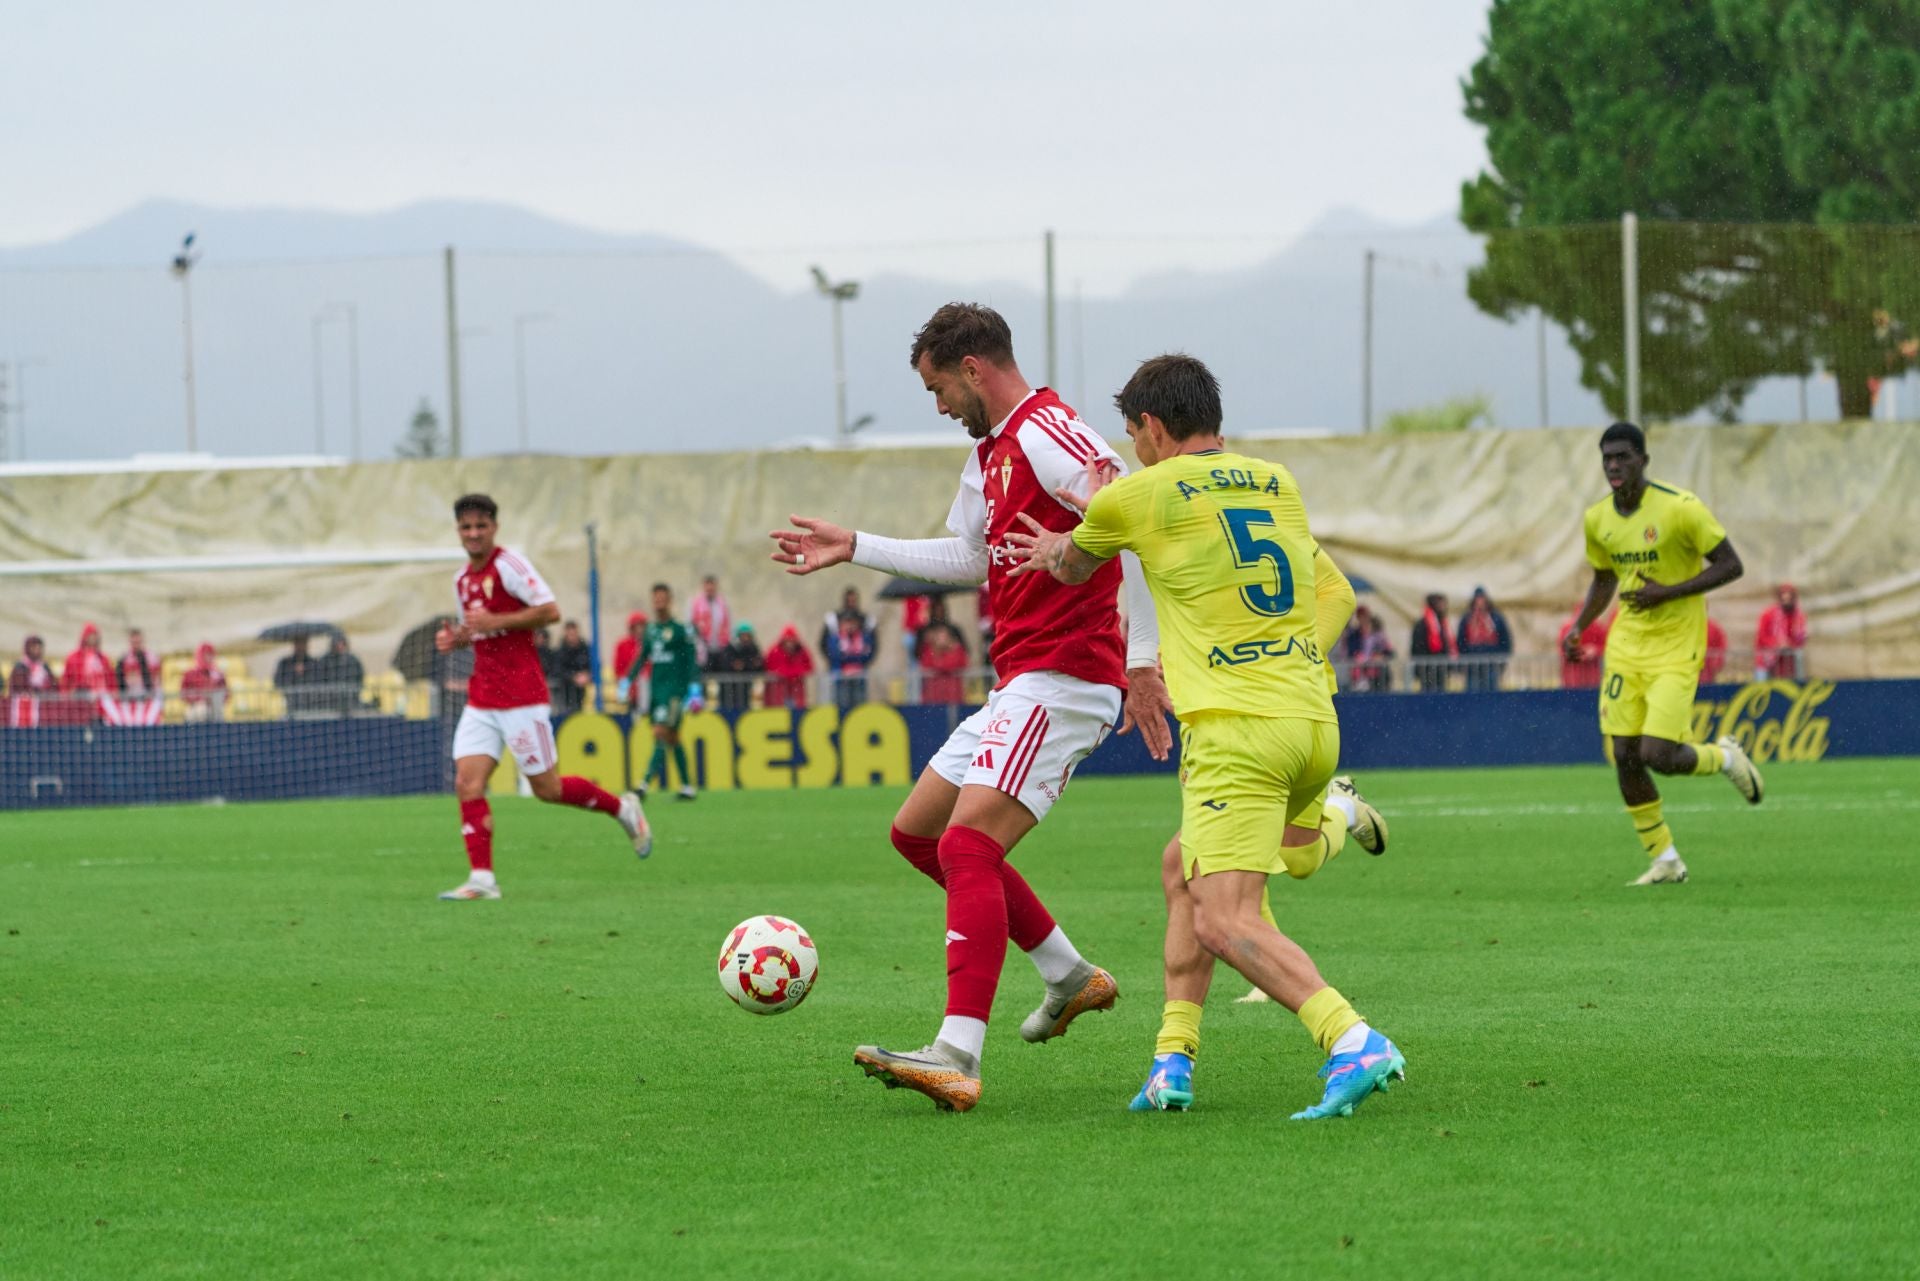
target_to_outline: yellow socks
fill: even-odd
[[[1163,1008],[1163,1021],[1155,1046],[1155,1054],[1179,1053],[1191,1058],[1197,1057],[1200,1021],[1203,1011],[1199,1004],[1185,1001],[1174,1000],[1166,1002]]]
[[[1642,805],[1626,807],[1648,858],[1655,859],[1673,845],[1671,832],[1662,815],[1662,802],[1658,799]]]
[[[1283,863],[1288,874],[1295,879],[1306,879],[1339,854],[1346,842],[1349,824],[1345,813],[1332,805],[1325,807],[1319,829],[1321,838],[1308,845],[1292,847],[1282,845],[1281,851]]]
[[[1696,764],[1692,772],[1695,775],[1705,775],[1721,772],[1724,768],[1725,752],[1715,744],[1694,744],[1696,755]]]
[[[1322,1051],[1331,1054],[1334,1045],[1347,1031],[1363,1021],[1338,991],[1328,985],[1307,999],[1298,1012],[1298,1016]]]

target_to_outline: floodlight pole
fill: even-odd
[[[193,251],[194,233],[190,232],[184,237],[180,250],[173,259],[172,269],[182,286],[183,381],[185,403],[186,447],[188,453],[197,452],[197,410],[195,385],[190,276],[192,267],[198,261],[198,254]]]
[[[1549,425],[1549,407],[1547,377],[1547,355],[1546,318],[1543,309],[1536,308],[1536,349],[1539,425],[1544,428]]]
[[[1363,434],[1372,430],[1373,349],[1375,250],[1367,249],[1364,255],[1363,286],[1363,325],[1361,362],[1362,366],[1361,415]]]
[[[357,322],[357,305],[350,302],[336,304],[344,310],[348,331],[350,410],[350,458],[357,462],[361,455],[361,431],[359,353]]]
[[[446,309],[446,337],[448,357],[449,401],[448,430],[449,455],[456,459],[462,457],[462,428],[460,390],[459,331],[455,284],[455,249],[450,245],[444,248],[443,259],[444,288]]]
[[[323,308],[314,314],[311,321],[313,358],[315,430],[315,455],[324,455],[324,430],[325,426],[324,399],[323,328],[328,318],[327,309]]]
[[[551,313],[518,313],[514,318],[515,369],[518,424],[519,450],[523,454],[530,452],[530,440],[524,336],[527,325],[552,319]]]
[[[1627,420],[1641,427],[1641,392],[1639,278],[1637,256],[1637,217],[1633,212],[1623,213],[1621,232],[1623,285],[1624,363]]]
[[[1044,233],[1044,276],[1046,355],[1046,378],[1048,387],[1058,389],[1057,344],[1057,306],[1055,282],[1055,232],[1048,228]]]
[[[810,268],[818,292],[829,299],[832,305],[834,377],[836,398],[836,444],[844,448],[851,440],[847,418],[842,303],[858,298],[859,282],[851,280],[831,282],[823,269],[816,265]]]

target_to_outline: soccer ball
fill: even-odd
[[[808,933],[794,921],[772,914],[747,918],[728,933],[718,956],[718,976],[723,992],[741,1008],[755,1014],[776,1014],[796,1007],[812,989],[818,974],[818,953]]]

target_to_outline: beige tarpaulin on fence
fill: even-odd
[[[859,586],[870,603],[883,580],[857,568],[789,578],[768,561],[766,533],[795,511],[899,536],[940,536],[965,452],[956,448],[609,457],[509,457],[295,469],[26,476],[0,479],[0,645],[11,651],[28,631],[45,634],[51,655],[65,654],[87,620],[102,624],[115,651],[130,624],[167,652],[189,651],[201,639],[243,653],[261,627],[301,617],[334,622],[349,632],[371,670],[384,665],[408,628],[451,607],[451,578],[459,558],[449,501],[465,490],[490,491],[502,506],[502,540],[525,551],[549,578],[570,618],[586,610],[586,523],[598,526],[607,644],[656,579],[673,584],[684,603],[704,572],[718,573],[737,617],[755,622],[764,645],[790,620],[810,642],[845,587]],[[1245,452],[1286,462],[1300,479],[1318,536],[1347,571],[1368,579],[1404,653],[1410,616],[1428,591],[1445,591],[1459,607],[1474,586],[1484,584],[1509,615],[1519,651],[1546,652],[1586,586],[1581,510],[1605,494],[1593,429],[1249,441]],[[1749,568],[1745,580],[1713,596],[1712,611],[1743,649],[1776,581],[1797,582],[1812,621],[1812,670],[1824,676],[1920,674],[1920,436],[1912,425],[1857,422],[1827,425],[1678,427],[1652,433],[1653,476],[1700,493],[1724,523]],[[883,636],[883,671],[900,663],[897,629]]]

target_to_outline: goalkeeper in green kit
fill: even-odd
[[[629,684],[637,679],[641,663],[650,665],[648,716],[653,728],[654,747],[646,775],[637,789],[643,798],[658,777],[658,786],[664,789],[669,785],[668,752],[682,782],[677,798],[691,801],[695,796],[686,750],[680,741],[680,724],[685,711],[700,709],[702,697],[696,648],[690,628],[672,616],[672,592],[666,584],[655,584],[651,591],[653,618],[646,626],[634,670],[626,674]]]

